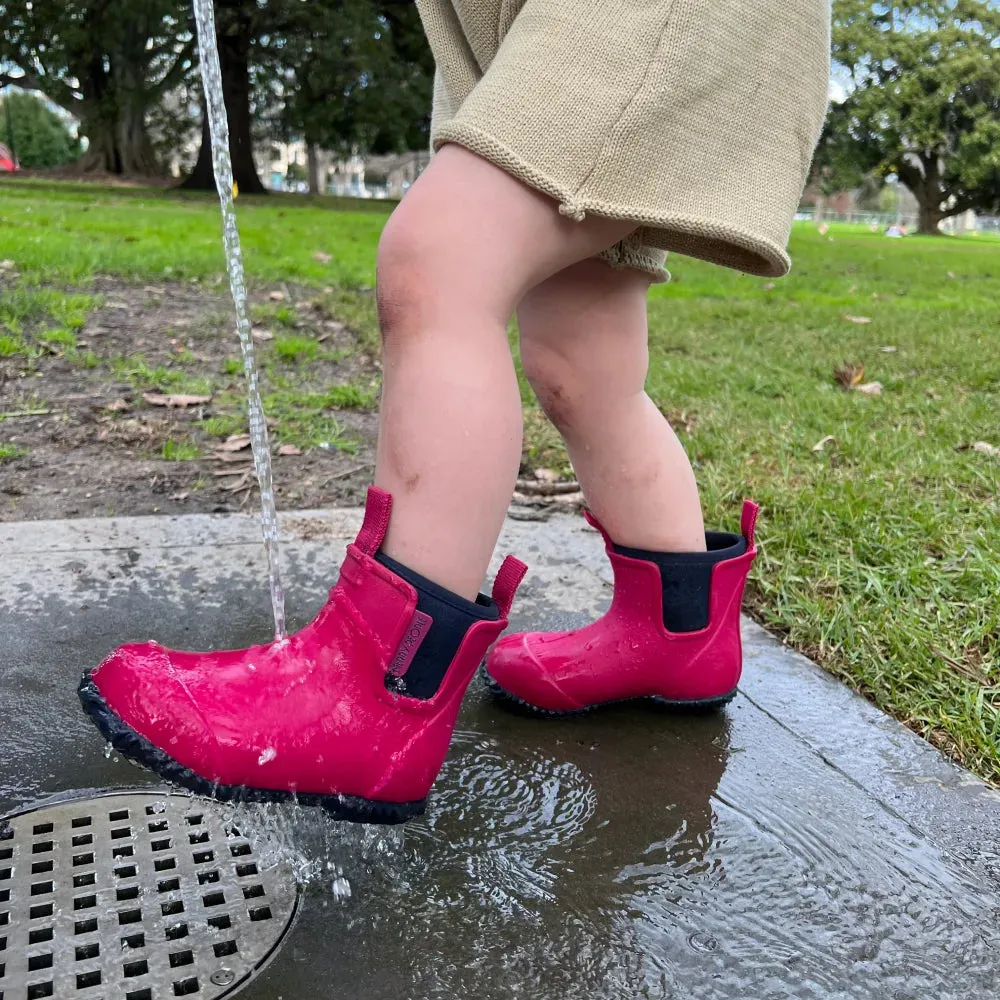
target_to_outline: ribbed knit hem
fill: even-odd
[[[670,275],[663,265],[666,257],[666,251],[647,247],[634,235],[597,254],[597,259],[603,260],[615,270],[635,270],[649,275],[656,284],[670,281]]]
[[[599,256],[615,267],[637,267],[662,281],[669,278],[659,262],[652,272],[649,265],[658,250],[673,251],[754,275],[780,278],[790,271],[791,262],[785,250],[771,240],[717,219],[667,211],[653,213],[590,197],[582,190],[574,192],[566,185],[542,172],[509,147],[482,129],[467,122],[453,119],[438,125],[432,137],[435,151],[448,143],[458,144],[481,156],[528,185],[556,200],[561,214],[582,222],[588,213],[607,218],[632,222],[643,229],[643,244],[629,259],[637,263],[624,263],[620,253],[616,260],[612,249]]]

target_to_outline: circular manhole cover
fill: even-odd
[[[0,821],[0,1000],[165,1000],[187,996],[210,1000],[235,994],[275,951],[289,926],[298,904],[298,890],[289,871],[262,871],[249,841],[227,834],[221,811],[211,802],[178,795],[139,792],[70,800],[24,812]]]

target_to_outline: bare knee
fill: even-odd
[[[421,327],[421,317],[429,307],[429,298],[435,291],[427,273],[427,237],[418,230],[405,213],[398,210],[389,220],[380,238],[377,259],[376,299],[378,320],[383,342],[386,347],[410,335]]]

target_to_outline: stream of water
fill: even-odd
[[[229,281],[236,314],[236,327],[240,342],[243,367],[247,385],[249,428],[255,471],[260,490],[262,530],[268,565],[270,591],[275,627],[275,639],[281,641],[286,635],[284,595],[279,566],[279,534],[273,487],[269,437],[259,390],[259,378],[252,337],[240,241],[235,214],[233,178],[229,144],[229,128],[223,93],[212,0],[194,0],[201,73],[206,99],[205,111],[209,121],[214,172],[221,205],[223,240]]]

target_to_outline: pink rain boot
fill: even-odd
[[[173,782],[215,798],[242,801],[278,801],[296,798],[299,803],[324,807],[338,818],[375,823],[398,823],[424,812],[426,797],[445,757],[464,692],[479,662],[507,624],[507,614],[526,567],[509,557],[497,575],[492,596],[476,603],[491,620],[477,620],[468,628],[435,691],[428,698],[402,694],[414,656],[434,622],[417,608],[418,590],[375,558],[388,529],[391,495],[372,487],[361,532],[347,554],[327,604],[307,627],[285,640],[242,650],[211,653],[175,652],[152,642],[119,647],[95,671],[84,674],[79,693],[85,710],[116,749]]]
[[[671,602],[690,604],[690,589],[697,589],[695,574],[689,588],[683,571],[672,590],[657,559],[675,564],[699,557],[645,553],[649,558],[635,558],[635,551],[618,549],[601,526],[588,514],[588,521],[602,533],[614,573],[614,591],[611,608],[599,621],[579,630],[562,633],[524,633],[507,636],[493,648],[485,664],[486,680],[492,691],[544,714],[571,714],[609,703],[645,697],[673,707],[708,708],[724,705],[735,696],[742,665],[740,610],[745,581],[756,553],[754,533],[758,507],[747,500],[742,513],[742,537],[708,533],[709,558],[735,553],[707,567],[702,556],[705,598],[703,617],[694,631],[669,631],[664,622],[671,619]]]

